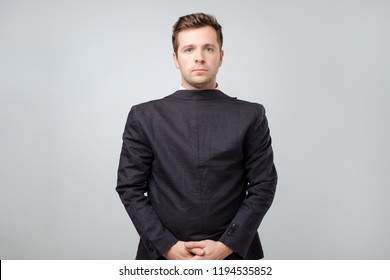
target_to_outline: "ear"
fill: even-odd
[[[220,59],[219,66],[221,66],[223,61],[224,54],[224,50],[220,50]]]
[[[174,51],[173,56],[174,62],[177,69],[181,69],[180,68],[177,55]]]

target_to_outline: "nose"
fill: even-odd
[[[196,59],[195,62],[198,63],[203,63],[201,64],[205,63],[205,60],[203,59]]]
[[[205,63],[205,60],[203,52],[201,50],[197,52],[196,51],[195,62],[198,63],[203,63],[201,64]]]

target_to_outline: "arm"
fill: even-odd
[[[149,199],[146,195],[148,186],[147,184],[151,170],[153,158],[153,152],[137,121],[134,106],[130,111],[123,135],[123,142],[119,164],[117,185],[116,189],[138,233],[149,249],[152,257],[157,258],[167,251],[178,241],[164,226],[161,222]]]
[[[247,133],[243,149],[244,153],[244,165],[247,183],[247,195],[225,233],[221,236],[220,241],[244,258],[263,218],[271,205],[273,200],[277,181],[277,175],[273,160],[273,153],[271,145],[271,139],[268,126],[268,122],[265,115],[264,106],[258,105],[258,113],[256,118],[250,127]]]

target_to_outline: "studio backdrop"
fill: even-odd
[[[259,229],[266,259],[390,259],[390,147],[390,1],[382,0],[272,1],[174,0],[166,1],[82,0],[54,1],[0,0],[0,259],[134,259],[138,236],[115,190],[122,135],[127,115],[132,105],[169,95],[180,87],[180,74],[172,61],[171,27],[181,15],[197,12],[214,14],[223,27],[225,58],[218,77],[219,87],[229,96],[264,104],[269,122],[279,179],[275,200]]]

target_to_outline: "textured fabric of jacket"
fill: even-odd
[[[118,172],[117,191],[140,237],[137,259],[158,259],[179,240],[186,241],[195,241],[207,239],[218,240],[235,250],[230,259],[258,259],[264,257],[257,229],[273,200],[277,181],[277,175],[274,165],[270,134],[264,107],[259,104],[238,100],[229,96],[218,90],[180,90],[164,98],[133,106],[130,110],[123,135],[123,141]]]

